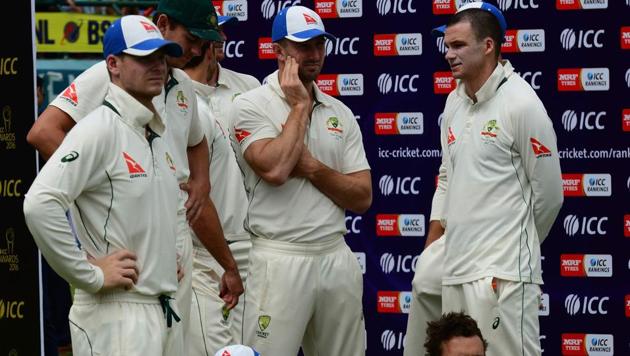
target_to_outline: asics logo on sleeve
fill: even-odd
[[[62,163],[66,163],[71,162],[75,160],[79,157],[79,153],[75,151],[71,151],[70,153],[62,157],[61,160]]]

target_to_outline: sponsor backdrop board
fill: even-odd
[[[565,203],[551,232],[542,248],[544,285],[540,313],[542,347],[546,355],[630,355],[630,265],[630,30],[630,0],[498,0],[495,4],[504,11],[509,27],[502,52],[524,79],[530,83],[545,104],[556,131],[564,179]],[[431,28],[445,23],[450,15],[469,0],[226,0],[213,2],[222,13],[238,17],[241,22],[225,29],[227,34],[225,67],[252,74],[261,80],[276,68],[270,41],[272,19],[285,5],[300,4],[313,8],[323,17],[328,30],[337,36],[337,40],[326,42],[327,60],[318,84],[323,90],[340,99],[352,109],[362,129],[366,149],[372,169],[374,204],[367,214],[346,216],[347,241],[356,254],[364,273],[364,301],[368,355],[402,355],[412,279],[417,259],[422,250],[429,224],[430,206],[441,156],[439,141],[439,122],[447,94],[456,87],[444,58],[444,43],[430,35]]]
[[[3,4],[3,11],[16,17],[19,21],[0,21],[0,32],[6,34],[17,33],[21,36],[3,36],[3,43],[0,47],[0,85],[2,89],[0,99],[0,159],[3,163],[0,176],[0,266],[0,355],[37,355],[40,351],[39,284],[39,262],[37,249],[25,224],[22,212],[24,196],[35,176],[35,152],[26,141],[26,135],[35,117],[36,109],[34,72],[33,11],[31,1],[14,1]]]

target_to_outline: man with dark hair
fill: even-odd
[[[540,289],[542,283],[540,245],[549,232],[563,201],[562,184],[555,132],[543,105],[531,87],[515,73],[510,63],[500,59],[500,46],[507,26],[502,13],[496,7],[484,2],[475,2],[463,6],[447,25],[436,28],[434,32],[445,37],[446,57],[458,86],[447,98],[441,129],[442,163],[440,167],[438,186],[433,199],[430,228],[430,235],[440,248],[427,248],[419,260],[413,284],[414,294],[408,325],[415,334],[423,327],[418,321],[424,316],[430,321],[433,312],[427,306],[441,298],[435,287],[428,289],[420,276],[427,274],[426,254],[431,252],[431,259],[443,262],[441,297],[442,312],[463,311],[475,318],[490,344],[488,355],[540,355],[538,312]],[[417,346],[415,342],[410,342],[406,356]]]
[[[450,312],[442,316],[439,320],[428,323],[425,346],[427,356],[485,356],[488,343],[484,340],[481,332],[475,320],[469,316],[461,312]]]

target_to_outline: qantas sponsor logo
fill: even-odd
[[[332,96],[359,96],[363,95],[363,74],[321,74],[316,81],[318,87],[325,93]]]
[[[530,140],[531,146],[536,158],[546,157],[550,157],[552,155],[550,150],[544,145],[535,138],[531,137]]]
[[[423,135],[424,127],[423,113],[419,112],[401,112],[399,113],[375,113],[375,133],[378,135]]]
[[[148,177],[145,171],[140,164],[135,161],[128,153],[124,152],[122,152],[124,160],[127,166],[129,174],[130,174],[130,178],[144,177]]]
[[[605,130],[604,121],[607,114],[605,111],[595,112],[597,111],[577,112],[573,110],[565,110],[562,115],[561,121],[564,129],[569,132],[576,130],[582,131],[583,130],[591,131],[596,130]]]
[[[609,91],[610,83],[609,68],[562,68],[558,70],[558,77],[557,86],[559,91]]]
[[[630,49],[630,26],[625,26],[620,28],[620,47],[623,49]]]
[[[248,131],[243,129],[235,128],[234,133],[237,140],[240,143],[246,138],[251,135],[251,132]]]
[[[376,5],[379,15],[383,16],[399,14],[409,14],[416,13],[416,9],[414,4],[415,0],[376,0]]]
[[[218,14],[235,17],[240,21],[246,21],[248,18],[248,13],[247,0],[231,0],[217,1],[213,0],[212,2]]]
[[[411,273],[415,272],[416,265],[419,255],[394,255],[390,253],[385,253],[381,255],[380,261],[380,265],[382,270],[384,274],[397,273]]]
[[[271,37],[262,37],[258,39],[258,58],[261,59],[276,59],[276,56],[273,50],[273,45]]]
[[[582,217],[570,214],[565,217],[563,224],[564,229],[567,236],[602,236],[607,234],[605,223],[608,223],[608,217],[590,217],[584,216]]]
[[[61,99],[62,97],[64,99],[74,106],[78,106],[78,97],[76,91],[75,83],[73,81],[64,91],[61,95]]]
[[[591,196],[611,196],[612,193],[611,174],[562,174],[564,196],[574,197]]]
[[[452,72],[448,71],[444,71],[440,72],[434,72],[433,76],[434,90],[434,94],[448,94],[456,88],[456,83],[455,79],[452,75]]]
[[[567,314],[572,316],[577,315],[608,315],[607,304],[610,298],[607,296],[602,297],[598,296],[588,297],[590,296],[580,296],[576,294],[569,294],[565,299],[565,309]]]
[[[560,272],[562,277],[612,277],[613,273],[613,268],[612,255],[566,254],[562,254],[560,258],[561,258]]]
[[[376,219],[376,235],[381,237],[396,236],[425,236],[425,218],[423,214],[377,214]],[[389,190],[388,183],[380,179],[384,186],[383,188]]]
[[[263,0],[260,9],[264,19],[270,20],[283,9],[290,6],[302,4],[300,0]]]
[[[452,129],[449,125],[448,129],[448,133],[447,144],[449,146],[454,143],[456,142],[456,138],[453,133]]]
[[[603,48],[604,46],[602,38],[605,34],[605,29],[591,30],[578,30],[567,28],[560,33],[560,41],[563,49],[568,50],[584,48],[590,49],[591,48]]]
[[[362,0],[315,0],[315,10],[321,18],[343,18],[362,17]]]
[[[326,39],[325,46],[326,54],[327,56],[338,55],[358,55],[358,43],[360,39],[359,37],[338,37],[334,40]]]
[[[561,335],[562,345],[561,351],[563,356],[612,356],[614,353],[614,337],[610,334],[588,334],[566,333]]]
[[[419,33],[400,33],[398,34],[374,34],[373,50],[374,56],[403,56],[422,55],[422,35]]]
[[[377,291],[377,313],[385,313],[408,314],[411,306],[412,296],[411,292],[405,291]]]
[[[545,52],[545,31],[542,29],[523,29],[521,30],[507,30],[501,48],[501,53],[535,52]]]
[[[556,10],[581,10],[600,9],[604,9],[608,8],[608,0],[556,0]]]

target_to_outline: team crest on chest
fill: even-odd
[[[183,91],[179,90],[177,93],[176,98],[176,102],[181,111],[185,113],[188,111],[188,98],[184,95]]]
[[[326,127],[329,134],[337,139],[341,139],[343,136],[343,127],[341,123],[337,117],[329,117],[327,121],[326,122]]]
[[[174,173],[176,170],[176,168],[174,162],[168,152],[165,152],[165,158],[168,166]]]
[[[494,143],[498,134],[500,130],[499,126],[497,124],[497,120],[488,120],[483,126],[481,133],[482,141],[484,141],[484,143]]]

